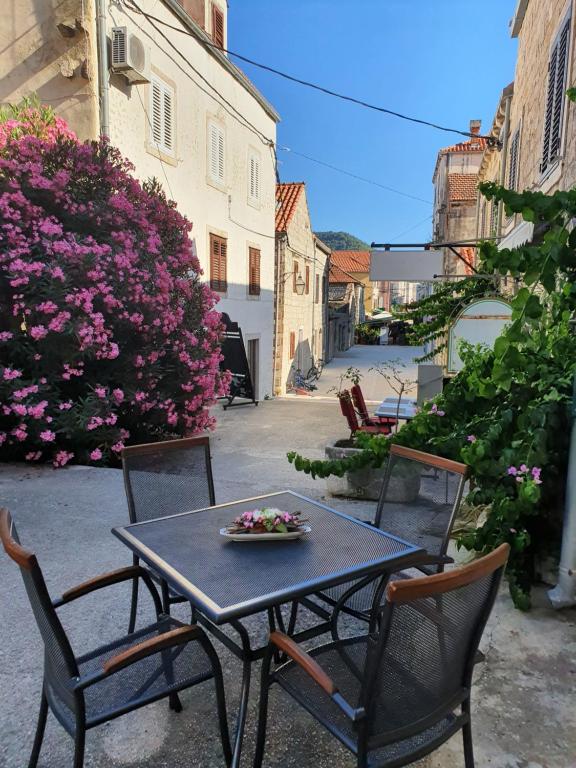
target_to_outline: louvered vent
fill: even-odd
[[[126,65],[126,41],[127,35],[126,28],[114,28],[112,32],[112,66]]]

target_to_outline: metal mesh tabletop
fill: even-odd
[[[287,491],[114,529],[113,533],[217,624],[248,615],[306,594],[374,572],[389,564],[391,570],[400,569],[422,549],[292,492]],[[244,511],[267,506],[290,512],[300,511],[312,530],[308,535],[296,541],[232,542],[221,536],[218,531]]]

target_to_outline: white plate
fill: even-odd
[[[311,530],[310,526],[302,526],[301,530],[284,533],[263,533],[259,534],[241,533],[229,533],[226,528],[220,529],[220,535],[232,541],[246,542],[265,541],[285,541],[298,539],[310,532]]]

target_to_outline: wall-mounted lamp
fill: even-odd
[[[295,287],[297,295],[304,295],[305,290],[306,286],[306,283],[300,272],[299,272],[295,282]],[[294,273],[290,271],[283,274],[281,279],[284,283],[289,278],[293,279]]]

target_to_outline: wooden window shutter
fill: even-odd
[[[297,280],[299,272],[299,267],[298,262],[294,261],[293,264],[293,292],[296,293],[297,291]]]
[[[290,358],[294,358],[296,345],[296,341],[295,332],[290,332],[290,341],[289,354]]]
[[[255,154],[250,154],[249,159],[248,178],[249,176],[248,191],[249,199],[253,202],[259,202],[260,198],[260,158]]]
[[[508,182],[508,187],[510,190],[517,191],[518,179],[519,146],[520,134],[519,128],[515,133],[511,141],[510,146]]]
[[[211,179],[220,184],[224,184],[225,180],[225,134],[223,129],[215,123],[210,122],[208,130],[208,172]]]
[[[571,19],[568,19],[561,30],[552,51],[549,63],[547,93],[543,137],[543,145],[541,171],[545,172],[559,157],[561,150],[563,109],[566,98],[565,92],[568,62],[569,36]]]
[[[320,275],[316,273],[315,280],[315,303],[317,304],[319,303],[320,289]]]
[[[151,81],[150,90],[149,122],[150,126],[150,140],[158,150],[170,155],[174,155],[175,114],[175,104],[174,91],[169,85],[155,76]]]
[[[212,6],[212,33],[213,43],[220,48],[224,49],[224,15],[220,8],[214,4]]]
[[[226,292],[227,288],[227,240],[214,234],[210,234],[210,287],[217,292]]]
[[[260,296],[260,262],[261,254],[259,249],[250,247],[249,250],[249,295]]]
[[[307,264],[306,266],[305,273],[305,293],[309,295],[310,283],[310,268]]]

